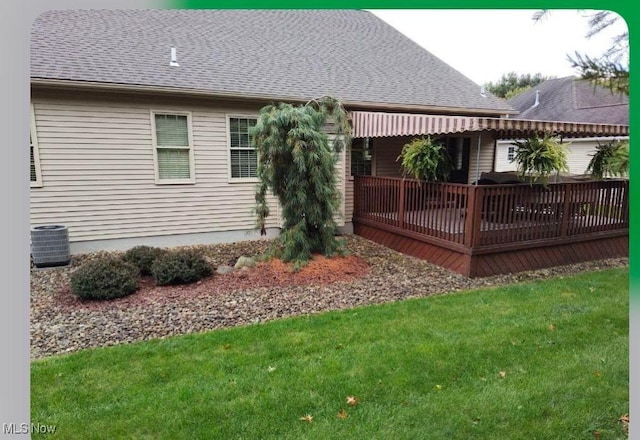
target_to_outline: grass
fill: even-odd
[[[628,269],[615,269],[544,281],[359,308],[205,333],[86,351],[33,362],[31,377],[31,414],[33,423],[57,426],[55,438],[92,439],[130,438],[141,439],[326,439],[341,438],[390,439],[593,439],[595,430],[604,439],[626,438],[619,417],[629,412]],[[346,396],[354,396],[360,401],[356,407],[346,405]],[[299,420],[309,413],[313,422]]]

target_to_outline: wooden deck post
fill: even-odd
[[[472,248],[476,243],[476,236],[479,231],[480,216],[480,212],[478,200],[479,196],[478,192],[482,189],[478,185],[473,186],[469,185],[467,188],[467,193],[465,211],[464,243],[465,247]],[[481,196],[480,201],[481,203]]]

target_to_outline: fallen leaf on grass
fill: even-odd
[[[600,377],[602,373],[599,371],[594,371],[593,374],[596,377]]]
[[[313,417],[309,414],[307,414],[299,419],[302,421],[305,421],[309,423],[312,423],[313,421]]]
[[[436,385],[435,386],[436,390],[441,390],[442,388],[442,386],[438,384]]]
[[[553,324],[549,324],[548,328],[550,331],[554,331],[555,330],[555,326]]]
[[[506,373],[505,371],[501,371],[500,373],[499,371],[499,376],[502,380],[503,379],[506,377]]]
[[[337,413],[337,417],[340,419],[346,419],[348,416],[347,412],[343,409],[342,409]]]
[[[270,373],[275,371],[276,369],[277,368],[273,366],[269,366],[267,369],[268,372]]]
[[[353,407],[357,405],[359,402],[359,400],[354,396],[348,396],[346,399],[346,401],[348,405]]]
[[[629,424],[629,416],[628,414],[624,414],[618,419],[622,424],[623,431],[627,434],[628,434]]]

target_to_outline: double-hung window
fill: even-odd
[[[191,127],[191,114],[179,112],[158,112],[152,111],[152,115],[154,146],[155,171],[156,183],[163,184],[195,183],[194,160]]]
[[[372,176],[372,156],[371,139],[367,138],[356,138],[352,140],[351,149],[351,154],[350,158],[351,162],[351,176],[359,175]]]
[[[30,127],[30,187],[42,187],[42,181],[39,157],[39,152],[36,128],[35,119],[35,114],[33,106],[31,104]]]
[[[256,117],[232,116],[228,116],[229,154],[229,162],[230,166],[229,175],[232,180],[239,180],[246,179],[255,180],[257,177],[257,167],[258,163],[257,152],[251,144],[250,140],[249,129],[255,126],[257,121]]]

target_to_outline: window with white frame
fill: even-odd
[[[372,155],[371,140],[368,138],[356,138],[352,140],[351,149],[351,176],[361,175],[372,176]]]
[[[257,122],[257,118],[251,117],[239,117],[231,116],[228,119],[229,135],[229,152],[230,174],[230,179],[255,179],[257,176],[257,164],[258,166],[257,152],[251,144],[250,140],[249,129],[255,126]]]
[[[34,108],[32,104],[31,108],[30,125],[30,187],[42,187],[42,180],[40,167],[38,143],[36,129]]]
[[[195,183],[194,163],[191,128],[191,113],[152,112],[154,140],[154,152],[156,179],[156,183]]]
[[[507,154],[507,158],[509,162],[513,162],[515,158],[515,146],[509,146],[508,149]]]

